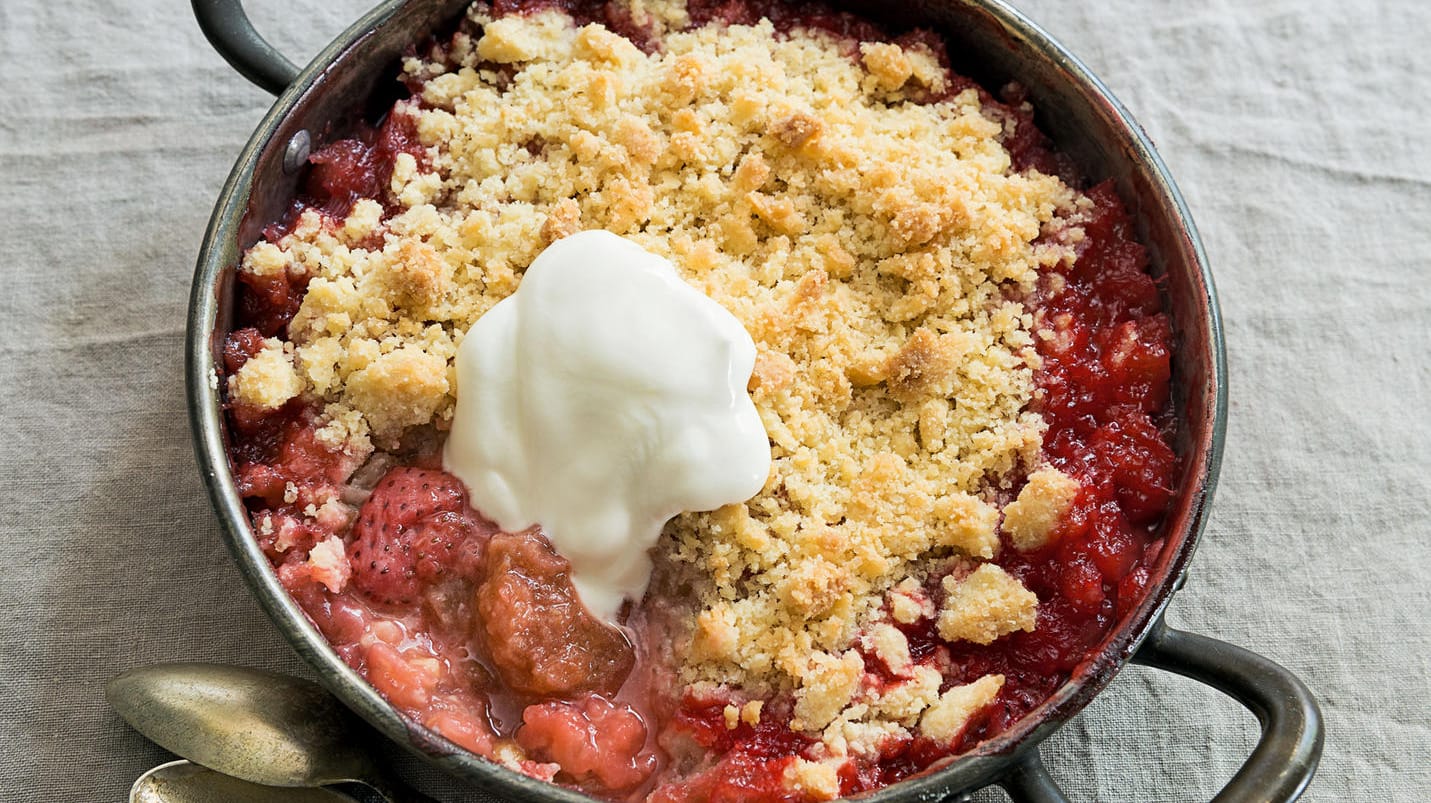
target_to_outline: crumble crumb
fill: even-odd
[[[919,580],[913,577],[908,577],[895,586],[888,594],[890,612],[894,621],[903,624],[911,624],[922,618],[929,618],[935,616],[935,606]]]
[[[727,730],[733,730],[739,726],[740,722],[740,708],[732,704],[727,704],[723,709],[722,713],[725,726]]]
[[[913,74],[913,66],[903,49],[898,44],[867,42],[860,45],[861,61],[877,81],[880,88],[887,90],[898,90]]]
[[[383,210],[382,205],[373,199],[361,199],[356,201],[350,213],[343,223],[342,232],[346,240],[350,243],[361,243],[378,231],[380,227]]]
[[[812,654],[808,660],[809,667],[804,674],[805,683],[796,694],[795,715],[791,725],[793,729],[819,731],[834,720],[854,696],[864,671],[864,664],[857,651],[851,650],[838,657],[824,652]]]
[[[905,682],[892,685],[871,703],[871,711],[875,719],[893,721],[905,726],[912,726],[923,712],[938,699],[940,686],[943,681],[943,675],[935,667],[922,665],[912,668],[909,679]]]
[[[740,718],[743,723],[753,727],[759,723],[764,704],[763,700],[754,699],[747,702],[741,707]]]
[[[286,272],[289,262],[286,254],[277,246],[271,242],[261,241],[248,250],[243,257],[240,268],[243,272],[257,276],[271,276]]]
[[[351,522],[355,516],[354,508],[345,504],[338,497],[332,497],[325,500],[319,505],[310,504],[305,507],[304,514],[329,531],[338,531]]]
[[[343,398],[351,406],[365,411],[367,421],[375,435],[394,437],[407,427],[431,421],[443,396],[449,389],[449,365],[443,356],[408,345],[378,356],[368,365],[352,373],[348,378]]]
[[[330,404],[325,407],[320,419],[321,424],[314,434],[318,443],[332,450],[342,452],[359,460],[365,459],[373,450],[366,418],[356,410],[342,404]]]
[[[1005,506],[1002,528],[1009,536],[1014,547],[1020,551],[1028,551],[1041,548],[1047,545],[1055,528],[1071,506],[1080,489],[1079,482],[1058,470],[1050,467],[1033,472],[1015,501]]]
[[[811,761],[797,757],[786,770],[784,780],[786,787],[794,791],[813,795],[815,799],[835,799],[840,793],[839,771],[842,761]]]
[[[229,380],[228,386],[230,397],[244,404],[263,410],[273,410],[301,394],[305,387],[304,381],[295,368],[291,354],[291,347],[275,338],[267,338],[260,351],[245,362]]]
[[[912,80],[919,86],[936,92],[944,89],[947,77],[934,54],[926,47],[918,45],[908,48],[895,43],[865,42],[860,45],[860,59],[873,82],[866,90],[884,92],[892,100],[898,98],[892,94],[902,89]]]
[[[997,638],[1017,630],[1033,631],[1036,623],[1037,597],[1000,566],[985,562],[960,580],[954,575],[945,576],[942,584],[947,596],[941,608],[937,624],[939,635],[947,641],[967,640],[980,644],[989,644]]]
[[[292,347],[276,338],[270,338],[263,340],[263,347],[258,353],[250,357],[229,379],[229,397],[242,404],[261,409],[277,409],[303,392],[303,379],[293,367]]]
[[[994,699],[1004,682],[1004,675],[986,675],[975,682],[952,688],[940,695],[937,701],[926,710],[919,723],[919,729],[926,736],[938,742],[947,743],[956,738],[970,717]]]
[[[273,540],[273,547],[276,551],[281,553],[293,548],[305,538],[306,533],[300,526],[300,522],[291,515],[282,514],[278,515],[278,523]]]
[[[733,730],[743,724],[753,727],[759,723],[764,701],[754,698],[739,706],[729,704],[725,706],[722,713],[725,725],[728,730]]]
[[[346,548],[340,536],[332,535],[316,544],[309,550],[307,562],[311,568],[314,578],[325,586],[330,592],[337,593],[342,591],[350,577],[351,565],[346,556]]]
[[[772,132],[776,138],[788,148],[795,149],[801,148],[819,134],[822,126],[818,118],[802,112],[797,112],[777,121],[772,125]]]
[[[521,16],[516,15],[487,21],[476,44],[476,56],[483,60],[504,64],[530,61],[539,57],[553,59],[564,55],[563,48],[569,45],[576,31],[556,14]]]
[[[909,649],[908,640],[902,631],[886,623],[881,623],[873,626],[869,631],[867,636],[868,646],[875,656],[882,660],[891,673],[897,676],[906,676],[914,668]]]

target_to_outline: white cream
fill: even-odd
[[[612,623],[623,600],[643,596],[652,568],[649,553],[666,521],[680,512],[709,510],[748,499],[762,488],[770,469],[769,440],[746,389],[756,355],[753,341],[733,314],[682,280],[668,261],[610,232],[585,231],[552,243],[528,268],[516,293],[493,307],[467,333],[457,353],[457,403],[443,465],[468,486],[473,506],[509,532],[539,524],[557,551],[572,563],[573,582],[590,612]]]

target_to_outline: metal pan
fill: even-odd
[[[1320,755],[1324,730],[1315,700],[1299,679],[1268,659],[1221,641],[1168,628],[1162,620],[1204,526],[1219,466],[1227,411],[1225,355],[1212,278],[1191,218],[1163,163],[1137,123],[1089,70],[1040,28],[1000,0],[917,0],[896,6],[869,0],[853,0],[840,5],[895,26],[921,25],[945,35],[955,69],[991,87],[1015,78],[1028,88],[1042,127],[1090,178],[1113,178],[1164,281],[1177,342],[1173,365],[1181,490],[1163,524],[1167,543],[1152,571],[1149,595],[1052,697],[1008,731],[971,752],[864,798],[870,801],[958,801],[985,785],[1000,784],[1018,803],[1067,800],[1041,764],[1037,745],[1090,701],[1128,661],[1157,667],[1201,681],[1231,696],[1255,713],[1263,729],[1257,748],[1214,800],[1243,803],[1295,800],[1310,781]],[[469,0],[387,0],[350,26],[301,71],[268,45],[250,24],[238,0],[192,0],[198,20],[213,45],[241,74],[278,97],[240,155],[219,197],[198,258],[187,329],[188,402],[199,465],[235,559],[253,591],[276,624],[334,693],[391,739],[462,779],[512,801],[589,801],[577,792],[525,777],[469,753],[403,718],[333,651],[281,586],[253,537],[244,505],[236,493],[229,461],[218,379],[219,347],[232,325],[234,274],[241,252],[259,238],[261,227],[280,216],[296,193],[309,150],[319,138],[390,105],[395,96],[375,88],[390,85],[403,49],[457,20]]]

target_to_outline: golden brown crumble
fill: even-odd
[[[997,638],[1017,630],[1033,631],[1038,598],[997,564],[984,563],[964,577],[946,576],[942,582],[946,597],[939,614],[937,626],[941,638],[950,641],[968,640],[980,644],[989,644]]]
[[[1004,675],[987,675],[974,682],[953,688],[940,695],[936,701],[927,708],[919,723],[919,729],[925,735],[939,742],[946,742],[954,737],[970,716],[993,700],[1004,682]]]
[[[1021,551],[1037,549],[1047,545],[1055,525],[1063,518],[1077,496],[1080,487],[1077,481],[1054,468],[1044,468],[1029,474],[1027,483],[1020,492],[1016,500],[1005,507],[1002,528],[1014,546]]]
[[[258,409],[269,410],[276,409],[303,392],[306,383],[294,368],[291,347],[275,338],[269,338],[264,341],[262,349],[248,360],[241,370],[229,379],[229,394]]]
[[[816,799],[832,799],[838,796],[840,791],[839,772],[841,762],[828,760],[822,761],[810,761],[799,757],[786,770],[784,781],[788,788],[810,794]]]
[[[828,757],[873,750],[881,738],[915,730],[946,741],[1003,683],[996,675],[939,694],[939,672],[913,667],[899,624],[937,615],[923,584],[935,567],[964,566],[944,580],[947,597],[937,612],[940,635],[982,642],[1034,624],[1035,596],[992,563],[1001,526],[1022,547],[1042,539],[1071,496],[1067,484],[1048,474],[1001,512],[999,495],[1036,463],[1045,424],[1031,411],[1034,319],[1014,298],[1033,289],[1041,271],[1072,256],[1066,248],[1036,240],[1081,199],[1056,177],[1012,170],[998,121],[985,116],[975,89],[932,103],[907,102],[943,90],[947,76],[926,48],[866,42],[854,57],[830,34],[807,29],[777,36],[769,23],[687,30],[682,2],[634,2],[632,15],[666,32],[662,49],[649,55],[599,25],[578,26],[557,10],[490,20],[480,5],[470,13],[482,36],[456,36],[457,68],[410,59],[404,69],[425,78],[422,105],[401,102],[393,113],[412,116],[426,153],[425,166],[401,154],[390,181],[399,210],[386,220],[377,201],[360,201],[336,228],[309,209],[283,239],[251,248],[241,269],[308,276],[308,291],[283,343],[272,340],[230,380],[234,398],[268,409],[303,393],[325,405],[320,440],[359,456],[393,445],[409,426],[450,421],[456,391],[452,360],[468,326],[517,287],[522,272],[549,242],[583,229],[608,229],[672,260],[685,278],[740,318],[759,348],[750,390],[772,442],[773,467],[764,489],[747,503],[678,517],[666,529],[663,560],[698,578],[681,680],[690,685],[734,684],[756,695],[792,693],[796,727],[820,733]],[[832,764],[800,760],[791,769],[790,783],[820,794],[839,789]],[[877,695],[860,684],[867,670],[855,643],[860,637],[901,681]],[[759,704],[726,710],[728,723],[758,721]]]

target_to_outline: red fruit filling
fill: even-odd
[[[656,767],[656,758],[645,750],[648,734],[646,725],[641,716],[629,706],[592,694],[573,701],[554,700],[530,706],[523,712],[523,723],[516,732],[516,741],[534,757],[559,764],[563,772],[579,783],[592,783],[597,789],[612,790],[628,789],[643,783]]]
[[[304,211],[312,209],[328,221],[342,221],[359,199],[378,199],[390,213],[394,205],[390,189],[390,181],[398,154],[410,154],[420,166],[425,160],[425,151],[419,140],[410,101],[401,101],[375,126],[359,120],[347,136],[320,147],[308,157],[309,168],[300,193],[285,216],[264,229],[264,238],[274,242],[291,231]],[[256,277],[240,272],[240,279],[255,298],[250,299],[240,294],[240,309],[264,334],[272,334],[288,324],[300,303],[306,279],[297,281],[280,274],[276,277]],[[271,330],[258,322],[272,325]]]

